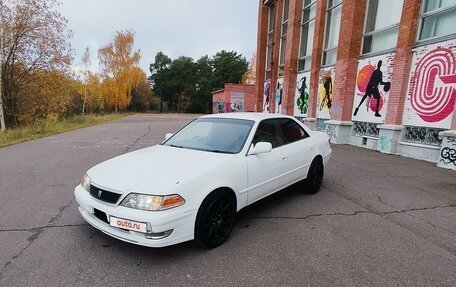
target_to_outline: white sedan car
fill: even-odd
[[[236,213],[243,208],[294,183],[302,182],[303,193],[316,193],[322,185],[324,169],[332,153],[326,133],[311,130],[294,118],[278,114],[260,113],[231,113],[202,116],[191,122],[174,134],[167,134],[167,138],[163,143],[119,156],[99,164],[89,170],[74,191],[81,215],[90,224],[108,235],[127,242],[152,247],[162,247],[194,239],[204,247],[215,247],[226,241],[233,227]]]

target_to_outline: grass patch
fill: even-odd
[[[6,130],[5,132],[0,132],[0,147],[2,147],[26,141],[40,138],[64,132],[86,127],[99,124],[131,115],[130,113],[124,113],[120,114],[93,115],[77,116],[71,118],[59,120],[46,120],[38,121],[32,125],[13,129]]]

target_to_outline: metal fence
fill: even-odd
[[[353,122],[353,135],[358,136],[367,136],[378,137],[379,135],[379,130],[376,123],[362,122],[355,122],[357,121]]]
[[[439,137],[438,133],[444,129],[429,128],[423,127],[417,127],[407,126],[404,130],[402,141],[407,142],[420,144],[436,146],[440,146],[443,140]]]

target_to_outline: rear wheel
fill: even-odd
[[[197,215],[195,227],[195,239],[198,244],[206,248],[213,248],[220,245],[226,241],[233,227],[236,213],[236,205],[235,200],[232,195],[225,191],[219,190],[221,191],[216,191],[208,195],[201,205]]]
[[[307,179],[306,177],[304,189],[305,187],[305,192],[309,194],[313,194],[317,193],[320,189],[323,181],[324,172],[324,168],[322,160],[319,156],[312,161],[312,162],[309,169]]]

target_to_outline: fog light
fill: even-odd
[[[173,231],[173,229],[170,230],[162,232],[158,232],[154,233],[155,232],[146,233],[145,236],[147,239],[151,239],[156,240],[165,238],[171,235]]]

